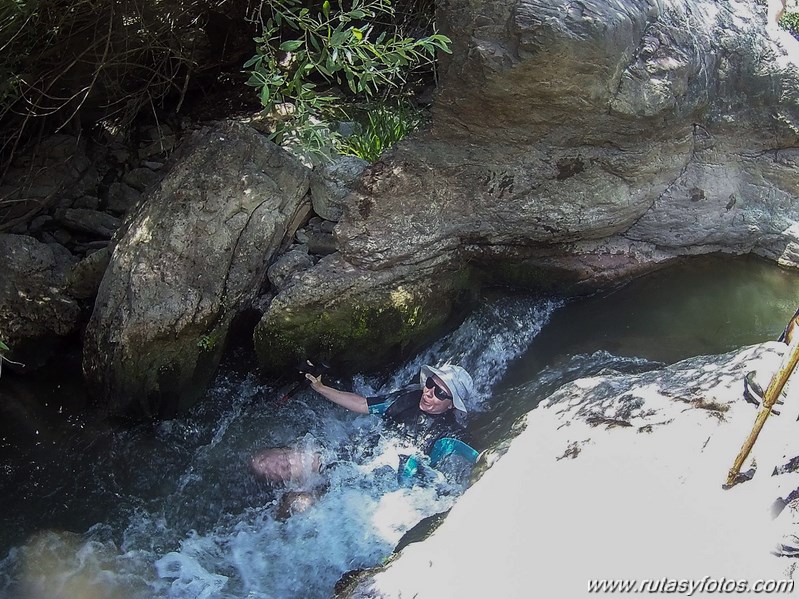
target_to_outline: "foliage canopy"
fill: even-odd
[[[301,0],[264,0],[257,15],[263,33],[257,38],[257,53],[244,66],[251,71],[248,84],[257,89],[262,104],[275,121],[273,137],[279,143],[294,135],[306,150],[322,152],[332,136],[330,123],[351,101],[362,101],[399,93],[413,69],[434,64],[437,51],[449,52],[450,39],[433,31],[419,38],[408,36],[397,23],[393,7],[389,0],[352,0],[348,3],[325,0],[312,10]],[[345,144],[343,148],[353,154],[353,148]]]
[[[407,11],[399,15],[388,0],[175,0],[1,0],[0,11],[0,180],[14,154],[49,133],[62,130],[73,131],[102,122],[123,133],[138,117],[180,113],[185,101],[199,91],[198,77],[218,74],[221,69],[244,70],[264,107],[275,117],[273,135],[278,143],[292,136],[312,146],[320,145],[330,120],[349,103],[400,94],[409,74],[420,68],[431,69],[437,51],[449,52],[449,40],[430,28],[432,5],[428,0],[402,0]],[[235,32],[240,53],[221,59],[214,54],[214,45],[230,49]],[[214,31],[225,25],[221,41],[212,39]]]

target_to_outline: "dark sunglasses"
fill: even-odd
[[[428,377],[425,383],[425,387],[429,389],[431,388],[435,388],[434,394],[436,398],[442,401],[448,400],[452,400],[454,398],[447,393],[444,389],[437,385],[432,377]]]

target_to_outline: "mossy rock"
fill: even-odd
[[[355,286],[352,279],[337,280],[337,285],[318,289],[312,280],[301,282],[304,293],[289,293],[287,297],[277,296],[255,330],[254,341],[260,364],[268,372],[280,372],[306,358],[322,359],[347,372],[378,370],[399,360],[407,358],[460,321],[465,314],[472,298],[468,271],[459,269],[436,273],[434,278],[427,272],[417,272],[412,280],[379,281],[370,288],[361,277]],[[308,298],[307,302],[298,301],[299,296]]]
[[[218,363],[224,350],[227,327],[226,321],[215,326],[209,325],[206,329],[200,326],[185,329],[179,339],[172,337],[142,338],[132,335],[129,339],[131,350],[119,354],[119,359],[112,360],[106,367],[102,378],[98,378],[93,391],[98,397],[105,393],[112,398],[108,404],[111,413],[116,417],[133,420],[146,420],[172,418],[190,408],[205,391],[212,380]],[[93,361],[84,361],[84,367],[96,367]]]

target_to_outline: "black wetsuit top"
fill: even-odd
[[[450,410],[441,414],[428,414],[419,407],[421,396],[421,389],[405,390],[387,396],[367,398],[370,413],[381,415],[388,425],[418,446],[428,456],[438,440],[447,437],[457,439],[468,443],[465,430],[457,421],[454,410]]]

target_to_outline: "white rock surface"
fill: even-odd
[[[776,520],[771,515],[772,502],[798,486],[799,474],[771,476],[772,468],[799,454],[799,384],[789,385],[781,416],[770,416],[744,470],[755,460],[759,466],[753,479],[725,491],[721,485],[752,426],[758,409],[743,400],[743,375],[753,369],[765,389],[787,346],[773,341],[721,356],[694,358],[664,369],[635,376],[611,373],[567,384],[527,417],[526,428],[512,443],[507,453],[468,490],[436,532],[424,542],[412,544],[382,570],[366,578],[349,594],[353,597],[479,598],[589,597],[588,584],[592,579],[701,581],[779,579],[790,578],[797,560],[770,553],[788,533],[797,532],[795,510],[789,505]],[[587,420],[598,417],[626,421],[630,426],[593,425]],[[693,597],[719,595],[694,591]]]

